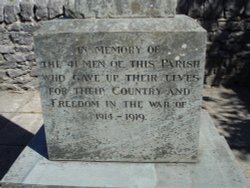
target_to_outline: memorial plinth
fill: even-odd
[[[106,1],[100,0],[66,0],[67,4],[66,9],[66,13],[69,17],[78,18],[128,18],[139,17],[143,18],[154,17],[172,17],[176,14],[176,10],[177,2],[176,0],[122,0],[104,0]]]
[[[41,130],[19,157],[2,181],[3,188],[49,188],[54,187],[77,188],[115,188],[125,187],[152,188],[246,188],[247,184],[228,146],[223,138],[218,135],[210,118],[206,112],[201,113],[201,108],[206,46],[206,31],[194,20],[185,16],[178,15],[174,17],[177,0],[92,0],[67,0],[66,11],[69,17],[90,19],[60,20],[45,22],[35,34],[35,49],[38,67],[45,133]]]
[[[205,111],[201,114],[200,154],[199,163],[113,163],[93,162],[59,161],[61,162],[50,161],[45,157],[47,154],[46,149],[46,145],[44,137],[44,132],[40,131],[35,137],[28,147],[22,153],[3,180],[2,185],[3,188],[48,188],[56,187],[73,188],[115,188],[136,188],[225,188],[248,188],[245,178],[238,166],[231,151],[224,138],[219,135],[211,119]]]
[[[41,95],[49,157],[52,160],[114,161],[147,162],[197,162],[201,101],[205,61],[206,31],[195,21],[185,16],[178,15],[174,18],[114,19],[59,20],[44,23],[35,35],[35,49],[39,68]]]

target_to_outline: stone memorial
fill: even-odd
[[[53,21],[44,23],[40,30],[35,34],[35,48],[41,83],[41,94],[49,157],[52,160],[114,161],[149,162],[197,162],[201,101],[205,61],[206,32],[193,20],[185,16],[178,15],[174,18],[95,19],[63,20]]]
[[[67,0],[66,12],[70,17],[79,18],[111,18],[128,17],[132,18],[133,17],[172,17],[175,15],[177,3],[177,0],[103,0]]]
[[[217,187],[246,188],[247,184],[233,157],[231,152],[224,139],[218,135],[210,118],[207,113],[201,111],[202,92],[205,61],[206,31],[194,20],[183,15],[174,15],[177,0],[164,1],[160,0],[96,0],[92,1],[80,0],[68,0],[66,11],[70,17],[90,19],[70,19],[44,22],[34,36],[36,57],[39,68],[40,87],[44,119],[44,126],[25,149],[3,179],[2,184],[3,188],[31,188],[63,187],[68,188],[79,187],[88,188],[100,187],[176,188],[183,187],[196,188]]]

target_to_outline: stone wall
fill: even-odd
[[[210,85],[231,84],[238,84],[250,86],[250,4],[250,0],[179,0],[177,11],[182,14],[186,14],[198,20],[204,28],[208,29],[208,45],[205,83]],[[40,21],[66,17],[64,9],[65,0],[0,0],[0,90],[24,90],[33,89],[38,86],[35,58],[33,50],[33,41],[32,34],[39,26]]]
[[[211,85],[221,85],[219,84],[229,85],[236,84],[250,87],[250,0],[179,0],[177,11],[179,13],[186,14],[198,20],[201,24],[208,32],[208,44],[207,55],[206,74],[205,83]]]
[[[35,60],[35,56],[33,50],[33,33],[39,26],[39,22],[41,21],[58,18],[64,16],[64,1],[60,0],[0,0],[0,90],[23,90],[34,89],[38,86],[36,66]]]

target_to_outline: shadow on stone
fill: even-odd
[[[248,88],[236,87],[232,87],[233,90],[236,94],[239,99],[240,102],[232,101],[228,103],[233,103],[234,109],[228,110],[228,115],[222,124],[228,125],[223,128],[225,131],[229,133],[229,136],[225,136],[231,148],[234,149],[240,150],[245,153],[250,153],[250,119],[249,117],[245,117],[240,114],[244,110],[248,112],[249,115],[250,109],[250,91]],[[234,94],[222,93],[222,97],[225,98],[234,98]],[[232,105],[233,104],[228,104],[228,106]],[[241,108],[244,107],[244,109]]]
[[[243,161],[245,157],[246,159],[246,154],[250,154],[250,116],[249,118],[250,110],[250,89],[243,87],[232,87],[228,90],[223,90],[220,95],[215,98],[212,96],[207,96],[203,97],[204,103],[217,104],[213,106],[219,108],[215,110],[211,114],[213,118],[216,123],[217,127],[225,138],[232,149],[238,150],[240,153],[240,157]]]
[[[49,159],[48,158],[48,154],[46,144],[45,134],[44,125],[39,129],[39,130],[36,135],[35,135],[33,139],[28,146],[35,151],[45,158]]]
[[[27,131],[9,120],[1,115],[0,116],[0,180],[5,175],[11,166],[25,147],[29,142],[33,136],[33,134]]]

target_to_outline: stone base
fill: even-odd
[[[49,161],[46,157],[47,154],[45,145],[43,129],[40,131],[30,144],[23,152],[3,179],[2,184],[3,188],[11,188],[16,187],[21,188],[62,187],[71,188],[75,187],[90,188],[97,188],[107,187],[111,188],[128,187],[151,188],[229,188],[247,188],[248,186],[243,175],[236,162],[232,153],[223,137],[219,136],[215,128],[211,119],[207,113],[203,111],[202,116],[200,143],[200,158],[199,162],[195,164],[191,163],[119,163],[93,162],[77,162],[63,161],[59,162]]]

